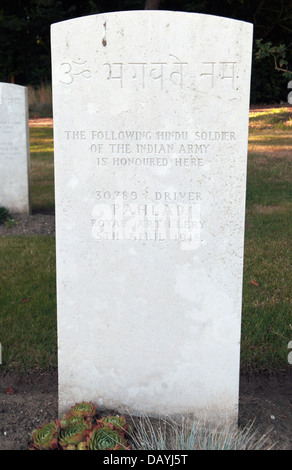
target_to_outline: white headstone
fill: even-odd
[[[245,200],[252,35],[252,25],[240,21],[200,14],[159,11],[131,11],[88,16],[52,25],[52,48],[56,201],[57,285],[59,356],[59,401],[60,413],[79,400],[90,400],[107,408],[117,408],[138,414],[145,412],[152,416],[183,414],[218,423],[237,421],[238,402]]]
[[[27,88],[22,86],[8,83],[0,83],[0,206],[6,208],[12,213],[30,213],[30,205],[29,172],[30,166],[29,143],[28,110]]]

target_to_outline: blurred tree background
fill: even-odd
[[[82,0],[0,0],[0,81],[16,83],[22,85],[38,86],[51,81],[50,30],[50,24],[80,16],[113,11],[154,9],[191,12],[222,16],[253,23],[254,27],[254,41],[251,98],[251,103],[272,103],[287,102],[287,82],[292,79],[291,69],[292,57],[292,2],[285,0],[223,0],[219,1],[205,0],[189,0],[185,1],[173,0]]]

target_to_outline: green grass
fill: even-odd
[[[250,114],[250,126],[247,183],[246,214],[242,326],[241,355],[241,369],[269,370],[289,368],[287,344],[292,338],[292,309],[291,300],[292,288],[291,265],[292,215],[292,133],[290,109],[279,108],[275,110],[271,109],[263,113]]]
[[[292,315],[291,295],[292,291],[291,260],[292,218],[291,169],[292,143],[291,122],[292,108],[280,108],[262,113],[252,113],[250,117],[250,127],[247,184],[246,219],[241,352],[241,370],[272,371],[289,369],[287,343],[292,340]],[[55,238],[50,236],[30,237],[2,237],[0,244],[0,292],[1,296],[0,339],[3,350],[3,368],[40,368],[55,367],[57,363],[56,350]],[[53,128],[30,128],[31,146],[31,187],[33,211],[50,211],[54,209],[53,142]]]
[[[292,336],[291,303],[292,282],[291,277],[291,247],[283,237],[275,230],[271,237],[256,237],[246,236],[243,294],[242,330],[241,351],[241,363],[243,369],[267,370],[284,369],[288,368],[287,355],[287,345]],[[262,224],[266,227],[270,224]]]
[[[31,168],[30,175],[31,180],[30,181],[32,210],[33,212],[38,211],[53,211],[55,207],[54,194],[54,165],[53,142],[53,131],[52,127],[32,127],[30,130],[30,164]]]
[[[0,340],[2,347],[2,370],[7,368],[36,369],[45,369],[56,366],[56,298],[55,275],[55,237],[42,236],[38,237],[0,237]]]
[[[267,129],[272,128],[274,131],[279,129],[286,130],[291,130],[292,120],[292,107],[282,107],[280,108],[267,108],[266,110],[262,111],[251,110],[250,117],[250,129]]]

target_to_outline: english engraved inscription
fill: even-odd
[[[194,250],[198,249],[203,241],[201,234],[206,221],[201,220],[200,212],[202,197],[201,191],[178,192],[156,191],[151,195],[147,193],[139,194],[134,190],[109,190],[103,187],[103,190],[96,190],[95,195],[98,202],[92,209],[90,218],[92,226],[91,231],[93,237],[97,240],[159,241],[174,240],[180,243],[182,248]],[[181,169],[190,167],[198,171],[204,166],[205,160],[212,152],[216,151],[216,143],[228,143],[236,140],[235,131],[230,130],[226,131],[219,130],[213,131],[204,130],[186,131],[157,131],[125,130],[121,131],[111,130],[82,130],[65,130],[65,140],[77,142],[90,142],[86,150],[96,158],[96,166],[110,166],[122,169],[126,167],[138,168],[143,167],[158,167]]]

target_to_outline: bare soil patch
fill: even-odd
[[[0,224],[0,236],[19,236],[48,235],[55,235],[55,218],[54,213],[37,213],[29,215],[21,214],[11,214],[10,214],[13,220],[14,221],[7,224]]]
[[[0,450],[28,450],[28,445],[30,441],[32,431],[45,423],[58,417],[58,380],[56,371],[41,373],[37,372],[31,373],[9,373],[0,375]],[[269,440],[276,450],[292,450],[292,407],[291,384],[291,374],[283,373],[270,375],[258,374],[242,375],[240,386],[239,417],[239,425],[243,427],[254,421],[253,429],[260,436],[268,432]]]

